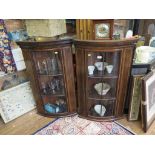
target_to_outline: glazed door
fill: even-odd
[[[50,51],[34,51],[33,54],[33,58],[37,75],[37,81],[39,86],[39,90],[41,95],[43,105],[42,106],[43,109],[45,114],[52,114],[50,115],[60,114],[64,113],[68,111],[66,96],[66,92],[64,78],[64,73],[62,55],[62,51],[60,50],[52,50]]]
[[[87,51],[86,54],[86,61],[87,67],[86,65],[87,75],[86,86],[88,91],[86,91],[86,100],[88,104],[87,105],[88,116],[93,117],[97,117],[101,118],[106,117],[113,117],[114,115],[115,105],[116,101],[117,83],[119,73],[120,59],[120,51]]]

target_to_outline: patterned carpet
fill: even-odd
[[[80,118],[76,115],[76,116],[60,118],[57,119],[52,122],[51,122],[41,129],[40,129],[33,134],[37,135],[134,135],[134,133],[133,133],[127,129],[116,122],[97,122],[84,119]]]

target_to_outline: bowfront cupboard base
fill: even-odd
[[[118,117],[120,116],[116,117],[101,117],[103,118],[99,117],[90,117],[92,116],[88,117],[90,116],[85,116],[79,115],[79,117],[85,119],[98,122],[103,122],[104,121],[105,122],[114,121],[125,118],[122,116]]]

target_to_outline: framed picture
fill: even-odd
[[[14,119],[32,110],[36,107],[35,103],[35,99],[34,99],[30,85],[30,81],[23,83],[16,86],[0,92],[0,114],[5,123],[9,122]],[[17,95],[14,94],[18,94],[18,98]]]
[[[104,39],[108,40],[112,39],[113,33],[113,25],[114,21],[112,19],[108,19],[106,20],[92,20],[93,22],[93,39],[98,40],[104,40],[102,39],[106,40]]]
[[[131,89],[129,101],[129,110],[128,119],[129,121],[133,121],[138,120],[140,111],[141,97],[141,83],[143,75],[133,75],[131,79]]]
[[[147,131],[155,119],[155,71],[151,71],[151,72],[147,74],[147,75],[143,77],[145,78],[142,78],[142,102],[141,107],[142,105],[141,109],[142,113],[142,126],[145,132],[147,132]]]

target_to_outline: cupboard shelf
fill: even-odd
[[[103,101],[107,100],[105,101],[112,100],[116,100],[116,97],[111,97],[107,98],[109,97],[105,98],[107,97],[99,99],[98,98],[88,97],[88,99],[93,100],[97,100],[101,101],[99,100]]]
[[[60,96],[65,97],[65,94],[60,94],[62,93],[58,94],[60,93],[52,94],[53,93],[49,94],[42,94],[40,95],[44,97],[45,96],[52,96],[50,97],[54,96],[57,97],[55,96]]]
[[[46,76],[49,77],[47,76],[51,77],[62,76],[64,75],[62,74],[53,74],[55,75],[49,74],[39,74],[39,73],[36,75],[41,76]]]
[[[94,75],[92,76],[88,75],[88,78],[98,78],[109,79],[114,78],[112,79],[117,79],[119,77],[116,75],[108,75],[98,76]]]
[[[102,100],[112,100],[110,99],[115,100],[116,99],[115,94],[115,93],[110,91],[105,95],[98,95],[95,91],[93,92],[88,94],[88,99]]]

